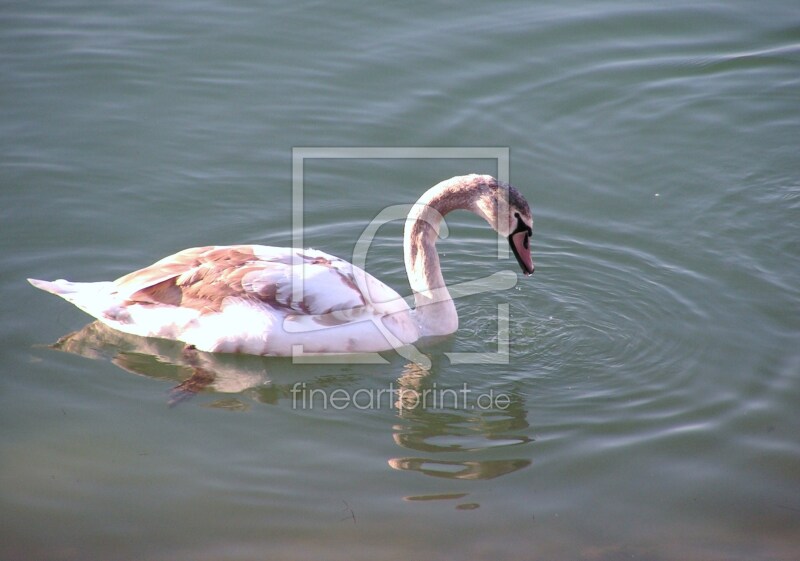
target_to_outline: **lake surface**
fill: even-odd
[[[372,5],[352,2],[178,2],[6,2],[0,9],[0,183],[2,320],[0,324],[0,558],[7,560],[519,559],[770,560],[797,560],[800,537],[800,8],[790,0],[656,3],[633,0]],[[103,333],[77,308],[28,286],[24,278],[110,280],[188,246],[237,243],[292,244],[293,147],[416,147],[415,158],[308,158],[303,168],[305,244],[348,259],[367,224],[389,205],[411,203],[429,186],[456,174],[504,172],[490,150],[508,148],[510,181],[533,203],[535,275],[510,288],[459,298],[460,327],[454,338],[421,348],[432,364],[427,370],[393,352],[379,364],[295,364],[289,359],[209,355],[188,363],[180,344]],[[465,213],[448,216],[450,236],[439,243],[446,280],[456,284],[519,268],[512,258],[498,259],[496,238],[480,219]],[[406,295],[399,221],[380,228],[368,254],[367,270]],[[489,157],[428,157],[425,148],[489,147]],[[453,352],[492,356],[509,341],[507,363],[453,362]],[[394,398],[428,390],[449,391],[447,400],[423,406]],[[337,392],[359,398],[343,408],[320,400]],[[47,346],[78,330],[56,350]]]

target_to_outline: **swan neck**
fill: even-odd
[[[436,244],[445,214],[457,209],[467,209],[481,215],[474,204],[480,196],[488,176],[473,176],[453,177],[429,189],[413,206],[407,217],[404,235],[404,254],[407,273],[415,300],[415,311],[422,336],[449,335],[458,329],[458,316],[442,274]]]

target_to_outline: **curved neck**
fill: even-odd
[[[455,332],[458,327],[458,316],[443,277],[435,244],[438,237],[443,217],[450,212],[457,209],[469,210],[489,220],[481,202],[496,186],[495,179],[489,176],[469,175],[454,178],[441,182],[424,193],[409,212],[404,229],[404,258],[409,282],[414,293],[416,314],[422,336],[445,335]]]

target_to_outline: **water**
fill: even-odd
[[[4,559],[581,559],[790,560],[800,548],[800,291],[797,280],[800,269],[800,12],[793,2],[648,3],[596,2],[412,4],[366,7],[352,3],[274,3],[259,7],[237,2],[105,3],[65,2],[8,3],[0,9],[0,187],[2,191],[2,375],[0,379],[0,556]],[[434,363],[427,373],[393,353],[384,364],[292,364],[291,360],[223,356],[202,358],[214,382],[195,377],[196,397],[171,391],[194,372],[177,344],[85,331],[54,352],[46,346],[90,322],[80,311],[27,285],[24,277],[108,280],[187,246],[233,243],[290,244],[292,147],[510,147],[510,178],[533,204],[535,275],[508,291],[470,296],[458,301],[462,327],[453,339],[424,349]],[[365,225],[386,206],[411,202],[429,185],[464,172],[498,173],[496,160],[449,159],[309,159],[304,169],[306,244],[348,258]],[[447,281],[463,282],[516,266],[495,260],[495,239],[475,216],[452,215],[450,237],[439,244]],[[468,402],[399,408],[390,397],[368,407],[324,408],[301,402],[309,393],[453,390],[470,389]],[[400,224],[382,227],[368,256],[369,271],[405,293]],[[492,353],[498,349],[497,304],[510,307],[509,364],[452,364],[446,352]],[[506,395],[506,406],[475,407],[477,395]]]

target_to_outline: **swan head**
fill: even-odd
[[[512,186],[498,181],[490,176],[475,176],[475,181],[482,183],[483,187],[475,201],[473,211],[484,218],[499,234],[507,239],[513,253],[523,272],[527,276],[533,274],[535,267],[531,256],[530,241],[532,234],[533,219],[528,202],[518,190]]]

